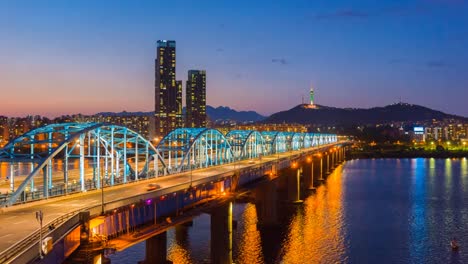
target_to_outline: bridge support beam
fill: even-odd
[[[259,186],[255,190],[255,194],[256,206],[258,218],[258,226],[275,226],[279,224],[278,217],[278,212],[277,207],[278,205],[277,180],[271,180]]]
[[[228,264],[232,264],[232,208],[233,204],[231,202],[223,205],[217,208],[213,209],[211,216],[211,263]]]
[[[167,233],[163,232],[146,240],[146,244],[145,259],[144,263],[147,264],[166,264],[167,262]]]
[[[303,170],[302,167],[300,167],[296,169],[292,168],[292,169],[288,171],[287,179],[288,184],[287,189],[287,193],[288,201],[290,201],[293,203],[302,203],[303,201],[300,197],[300,192],[301,188],[300,183],[300,179]]]
[[[188,229],[189,227],[191,222],[183,224],[181,224],[177,225],[175,228],[175,237],[178,244],[181,245],[186,246],[188,243],[188,236],[189,238]]]
[[[307,164],[304,166],[303,167],[303,175],[304,183],[306,190],[312,191],[315,190],[314,181],[314,163],[312,158],[308,158],[307,160]]]
[[[319,171],[319,175],[318,179],[319,181],[323,181],[324,180],[323,175],[324,177],[323,172],[323,158],[321,154],[318,159],[319,170],[317,171]]]
[[[332,150],[331,155],[331,161],[330,172],[335,168],[336,164],[335,159],[336,155],[336,151],[334,150]]]

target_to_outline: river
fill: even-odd
[[[373,159],[351,160],[338,167],[316,191],[304,199],[304,203],[300,205],[288,205],[286,202],[280,211],[281,219],[279,227],[266,229],[257,228],[257,213],[254,203],[235,203],[233,207],[233,219],[237,221],[237,227],[233,232],[233,263],[292,263],[468,263],[468,159],[420,159]],[[193,219],[193,225],[180,234],[180,230],[171,229],[168,233],[168,259],[176,263],[210,263],[210,215],[204,214]],[[145,244],[144,242],[110,256],[111,263],[135,263],[144,259]],[[454,236],[461,246],[459,252],[453,252],[448,245]]]

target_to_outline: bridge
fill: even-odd
[[[314,160],[313,153],[325,153],[334,155],[315,156],[320,165],[319,177],[323,176],[323,161],[327,172],[344,154],[343,148],[337,149],[344,144],[335,134],[244,131],[234,130],[224,135],[216,129],[194,128],[182,128],[172,131],[155,146],[141,135],[125,127],[100,123],[64,123],[50,125],[32,130],[8,143],[0,152],[0,161],[9,165],[8,192],[1,201],[3,212],[0,221],[0,262],[28,262],[37,257],[37,241],[39,234],[38,225],[34,222],[34,212],[40,210],[44,211],[46,227],[52,223],[56,230],[43,229],[41,233],[53,235],[55,243],[76,228],[83,219],[82,213],[87,211],[90,217],[102,215],[145,201],[147,206],[154,202],[154,221],[156,222],[156,199],[170,205],[165,208],[158,208],[158,215],[170,214],[175,210],[204,199],[217,192],[221,193],[256,180],[267,175],[276,175],[278,170],[291,167],[299,169],[298,163]],[[145,188],[149,182],[157,182],[161,189],[148,192]],[[178,199],[179,195],[184,198],[181,203]]]

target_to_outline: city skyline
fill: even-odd
[[[51,117],[75,113],[92,114],[105,111],[151,111],[154,106],[154,53],[157,39],[175,39],[178,44],[177,72],[184,73],[191,69],[205,69],[209,71],[207,105],[226,106],[239,110],[253,110],[265,115],[295,107],[308,92],[310,83],[314,86],[318,104],[342,107],[369,107],[387,105],[400,100],[467,117],[468,79],[462,74],[467,65],[466,37],[467,5],[465,1],[423,0],[406,3],[397,3],[364,1],[351,6],[341,1],[334,3],[298,1],[288,6],[260,2],[212,3],[194,4],[177,1],[172,4],[145,2],[133,4],[129,1],[121,1],[112,6],[102,2],[61,3],[53,0],[47,4],[30,1],[16,1],[12,3],[0,3],[0,32],[2,39],[0,46],[0,85],[4,96],[9,98],[0,107],[0,115],[21,116],[38,114]],[[203,20],[191,13],[203,12]],[[182,8],[188,15],[177,15]],[[183,83],[186,77],[179,74]]]

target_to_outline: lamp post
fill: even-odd
[[[40,209],[39,211],[36,211],[36,219],[40,225],[39,235],[39,256],[41,260],[43,258],[42,253],[42,235],[43,217],[43,213]]]
[[[189,160],[190,176],[190,189],[192,186],[193,181],[192,166],[192,160],[193,158],[191,152],[192,154],[191,147],[191,146],[193,143],[194,138],[192,136],[190,139],[190,145]]]
[[[104,175],[101,175],[101,215],[104,215]]]

